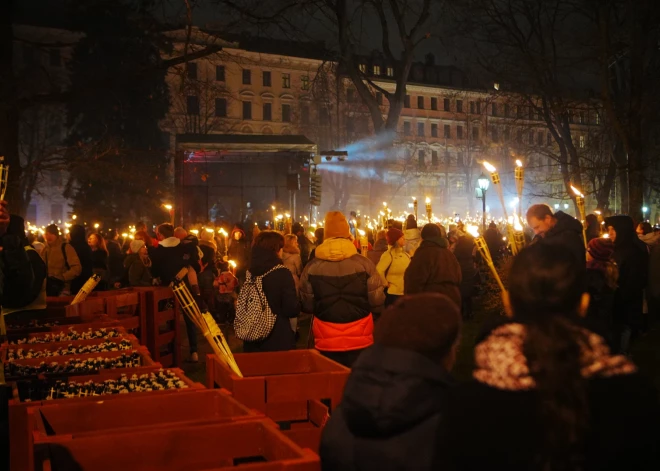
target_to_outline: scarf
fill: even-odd
[[[472,376],[478,381],[498,389],[515,391],[535,389],[536,385],[534,378],[530,374],[529,369],[523,350],[523,346],[526,334],[526,328],[523,324],[515,323],[510,323],[499,327],[492,331],[488,337],[475,348],[475,360],[476,366]],[[576,327],[581,330],[584,335],[580,341],[581,356],[580,361],[582,366],[581,373],[584,378],[603,377],[634,373],[637,367],[623,355],[612,355],[604,339],[595,333]]]

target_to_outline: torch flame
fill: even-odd
[[[571,188],[573,192],[574,192],[576,196],[580,196],[580,197],[584,198],[584,196],[577,188],[572,185],[571,184]]]
[[[416,201],[417,200],[416,197],[412,197],[413,201]]]
[[[358,229],[358,232],[360,236],[364,236],[365,235],[365,231],[360,229],[359,231]]]
[[[484,161],[483,164],[486,169],[490,172],[493,173],[497,171],[497,170],[493,165],[486,161]]]
[[[427,204],[431,203],[431,199],[428,197],[427,196],[425,203],[426,201],[426,205]]]
[[[514,215],[514,230],[518,232],[524,231],[523,230],[523,228],[520,217],[516,215]]]
[[[228,235],[224,228],[220,228],[218,231],[221,235],[226,236]]]
[[[523,166],[522,162],[518,159],[516,160],[516,164],[518,167],[522,167]]]
[[[236,262],[232,260],[229,260],[228,263],[231,267],[236,268],[237,266]]]
[[[466,227],[466,231],[475,238],[480,236],[479,235],[478,227],[474,225],[468,224]]]

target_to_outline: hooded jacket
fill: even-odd
[[[404,249],[408,255],[413,256],[416,250],[419,246],[422,240],[421,237],[421,233],[420,229],[416,228],[412,228],[404,230],[404,234],[405,242]]]
[[[160,278],[162,286],[168,286],[175,278],[178,273],[181,269],[190,265],[190,254],[178,238],[174,237],[169,237],[159,242],[159,246],[154,249],[150,254],[152,262],[152,266],[151,271],[154,278]]]
[[[553,244],[561,245],[573,253],[577,260],[580,260],[586,263],[586,252],[584,244],[583,227],[580,221],[561,211],[557,211],[554,215],[556,222],[555,226],[548,230],[543,238],[537,238],[534,243]]]
[[[612,216],[605,219],[607,226],[613,227],[616,233],[612,258],[618,266],[618,288],[614,291],[613,314],[616,323],[637,327],[641,327],[644,290],[648,281],[648,252],[645,244],[640,241],[635,231],[632,219],[628,216]]]
[[[282,268],[272,272],[262,280],[262,287],[271,311],[276,315],[276,320],[272,331],[266,339],[254,342],[244,342],[244,352],[265,352],[290,350],[295,349],[295,334],[292,329],[289,319],[297,317],[300,312],[300,306],[293,277],[288,269]],[[282,261],[273,251],[260,247],[252,247],[251,264],[249,270],[252,276],[263,275],[277,265],[282,265]]]
[[[385,253],[388,249],[388,247],[386,239],[381,239],[376,241],[372,250],[367,252],[367,258],[372,261],[376,265],[377,265],[383,253]]]
[[[374,265],[368,258],[358,255],[357,250],[348,238],[329,238],[316,248],[315,257],[305,268],[301,277],[300,292],[304,311],[314,313],[315,317],[313,328],[316,348],[321,351],[349,351],[365,348],[373,344],[373,314],[381,312],[385,299],[382,283]]]
[[[230,236],[230,242],[228,250],[228,256],[230,260],[234,260],[237,265],[237,272],[240,274],[244,274],[249,266],[249,260],[250,250],[243,230],[238,229],[234,229]],[[240,233],[242,237],[238,240],[234,240],[235,233]]]
[[[293,276],[297,290],[299,287],[300,281],[300,277],[302,273],[302,262],[301,258],[300,251],[293,248],[289,248],[285,247],[282,256],[282,261],[285,266],[289,269]]]
[[[376,344],[362,353],[354,365],[345,387],[342,402],[332,414],[323,432],[320,450],[323,471],[377,470],[382,471],[410,469],[418,471],[440,469],[434,465],[436,452],[436,439],[447,404],[448,391],[453,382],[448,373],[440,366],[421,354],[406,350],[386,347]]]
[[[440,237],[422,240],[404,275],[404,289],[406,295],[425,292],[434,292],[447,295],[459,306],[461,305],[460,285],[462,279],[460,266],[455,256],[448,248],[447,239]]]
[[[127,255],[124,261],[124,267],[128,274],[129,285],[135,287],[148,287],[152,286],[152,277],[149,269],[142,261],[139,254],[132,253]]]
[[[71,245],[67,243],[64,248],[66,252],[67,261],[69,268],[67,270],[62,250],[62,239],[58,237],[52,244],[48,243],[42,252],[42,257],[47,266],[48,273],[48,277],[53,277],[69,283],[81,274],[82,270],[81,264],[75,249]]]
[[[403,247],[392,247],[382,255],[380,260],[376,267],[384,286],[388,287],[388,294],[400,296],[404,294],[404,275],[410,263],[410,256]]]

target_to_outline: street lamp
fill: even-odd
[[[479,177],[477,182],[478,182],[477,194],[477,198],[482,200],[482,226],[483,234],[485,234],[486,228],[486,194],[488,190],[490,182],[487,176],[482,173]]]
[[[643,220],[646,221],[646,214],[648,210],[648,207],[644,206],[642,208],[643,216]]]

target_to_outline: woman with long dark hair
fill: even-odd
[[[509,471],[526,470],[561,471],[660,469],[658,455],[660,412],[657,390],[637,372],[635,365],[625,356],[612,354],[604,339],[587,328],[584,319],[589,305],[584,264],[563,247],[547,244],[538,244],[525,249],[514,259],[509,277],[509,291],[502,296],[508,320],[501,322],[476,340],[474,380],[457,388],[447,423],[447,432],[439,442],[451,464],[450,468],[464,470],[505,469]]]
[[[109,254],[105,242],[104,238],[96,233],[90,233],[87,240],[92,252],[92,263],[93,273],[100,276],[101,280],[96,290],[106,290],[107,288]]]

